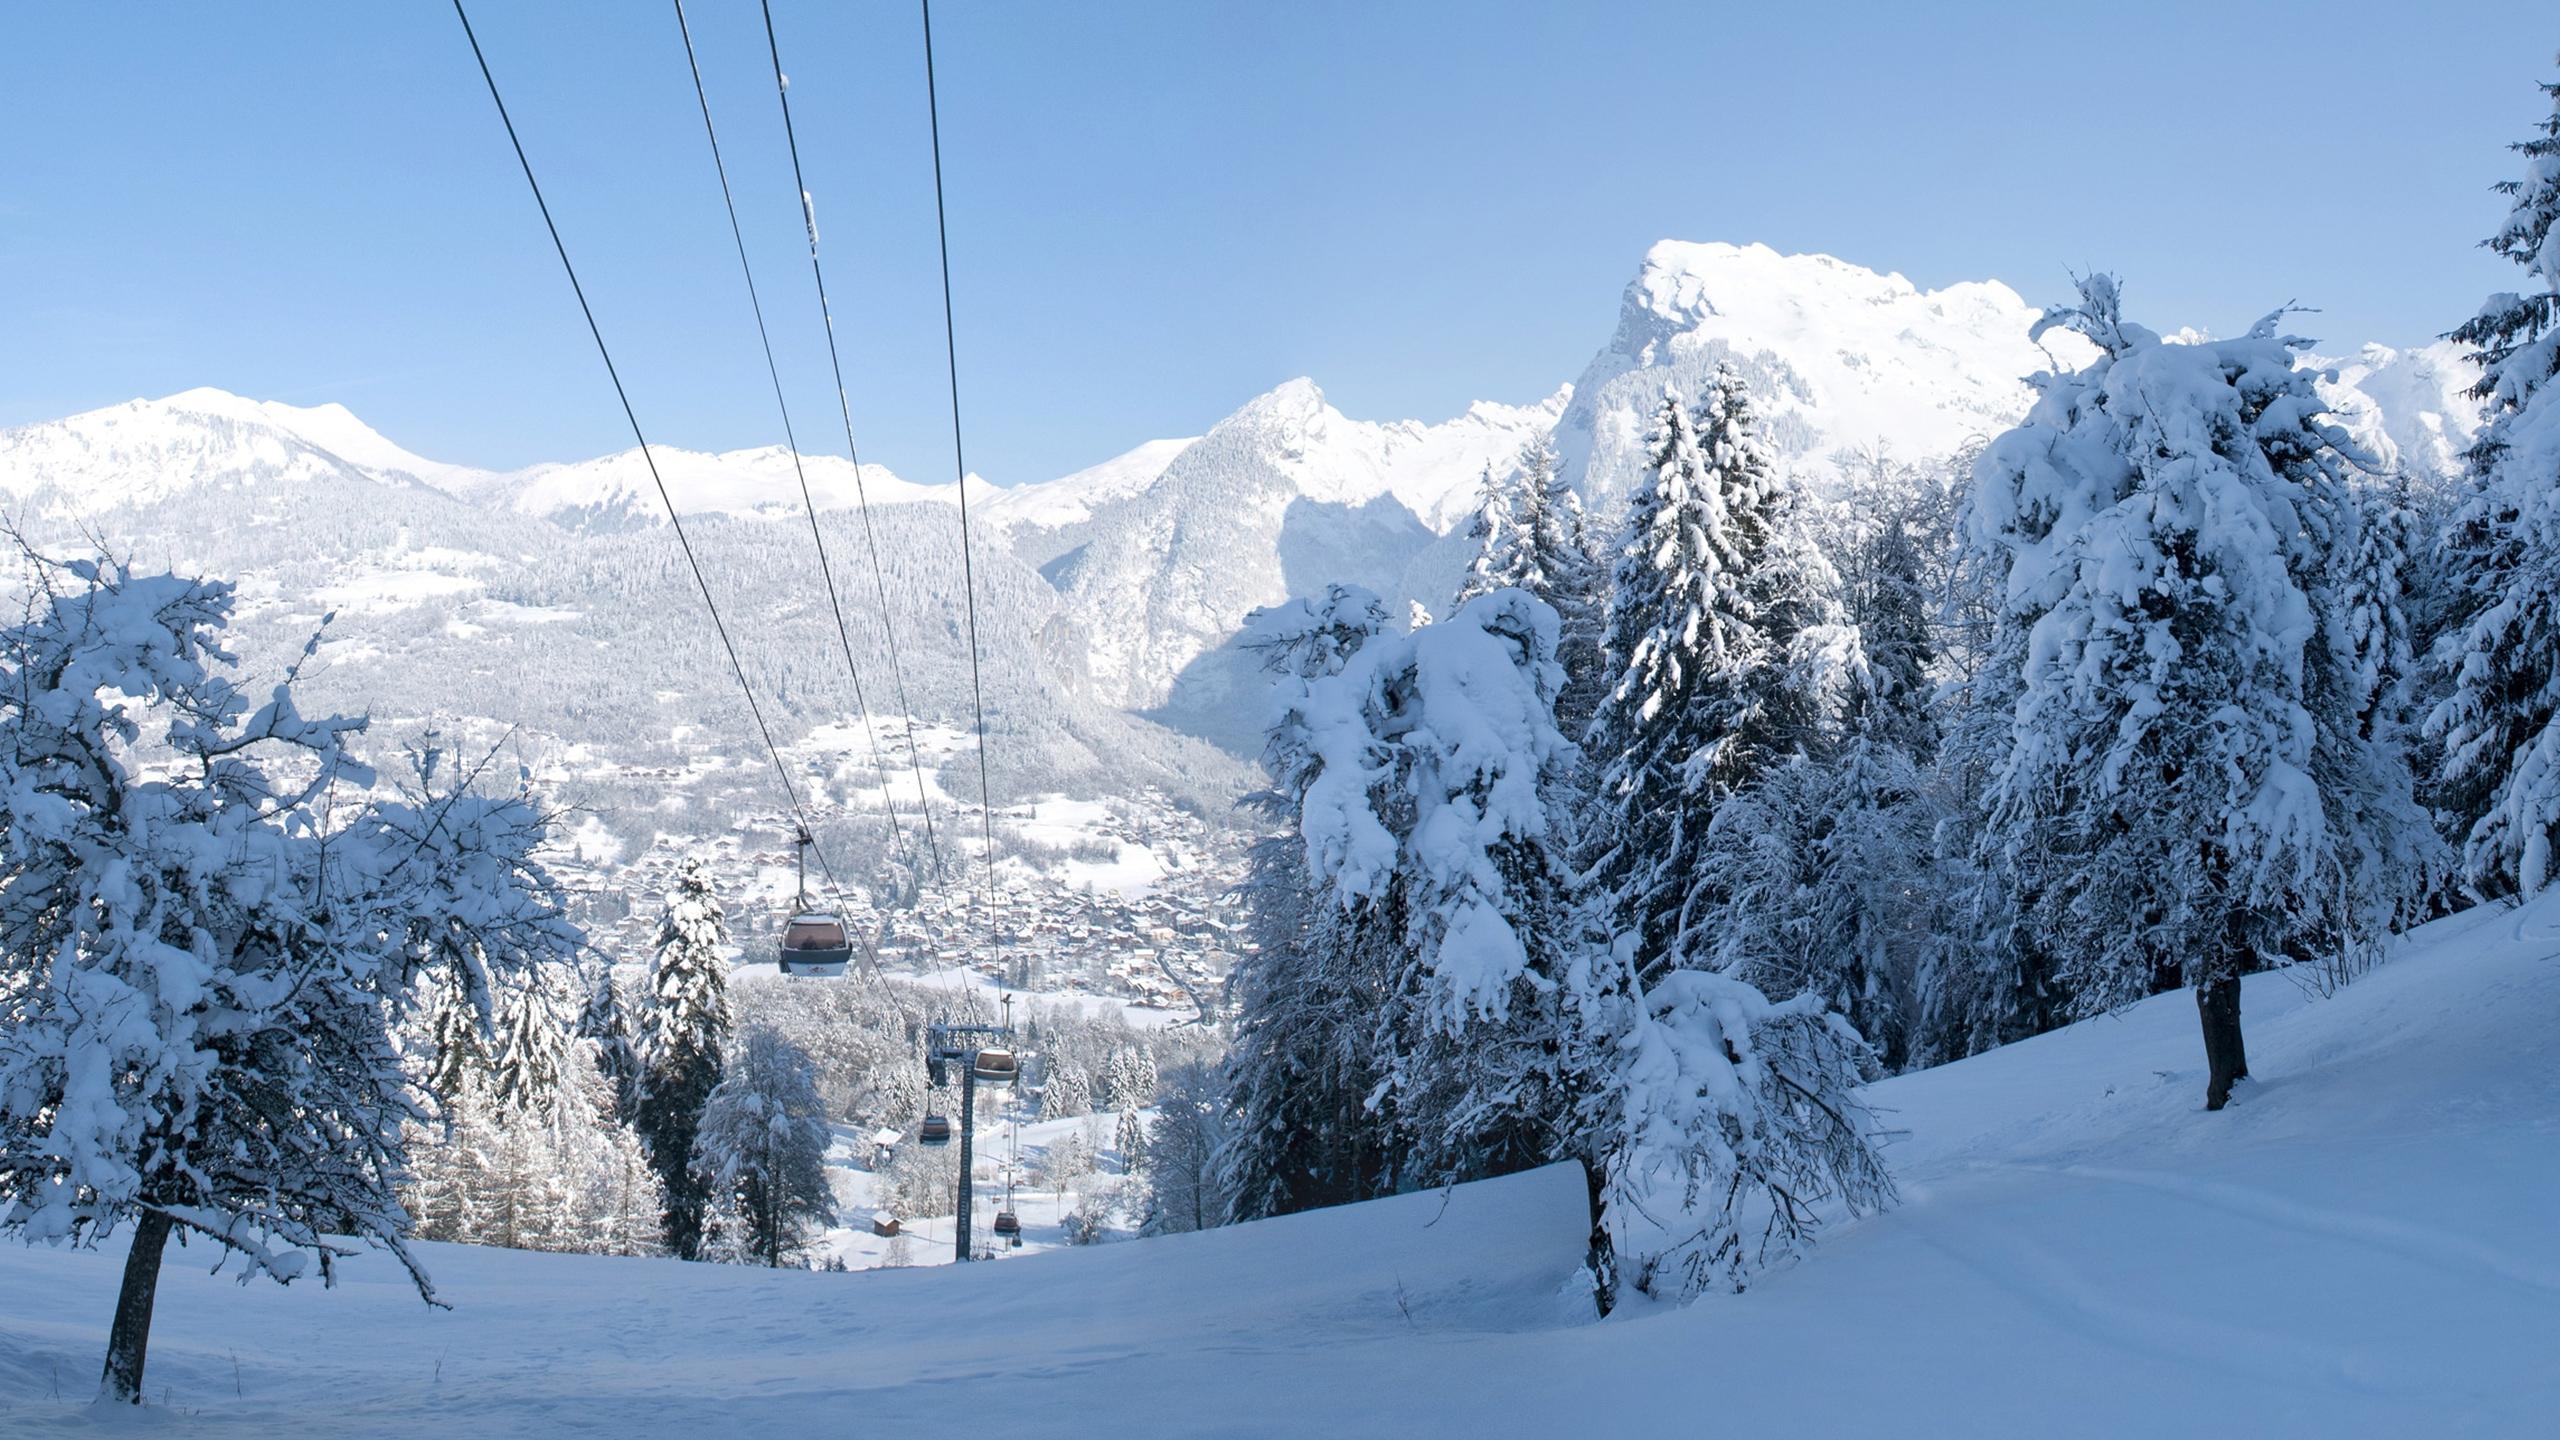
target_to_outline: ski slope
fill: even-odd
[[[1023,1436],[1531,1436],[1588,1434],[2550,1436],[2560,1390],[2560,900],[2531,907],[2460,915],[2412,935],[2389,964],[2330,999],[2311,999],[2282,974],[2252,978],[2246,993],[2253,1080],[2222,1115],[2205,1115],[2193,1003],[2182,995],[1873,1089],[1896,1127],[1902,1207],[1834,1230],[1806,1261],[1753,1289],[1674,1311],[1638,1302],[1595,1324],[1574,1280],[1584,1222],[1580,1176],[1568,1168],[1199,1235],[1032,1255],[972,1267],[823,1274],[422,1246],[453,1311],[426,1310],[376,1256],[357,1262],[337,1291],[233,1285],[202,1247],[172,1254],[149,1364],[155,1412],[107,1413],[90,1406],[120,1255],[0,1247],[0,1435],[114,1428],[206,1435],[915,1434],[930,1422]]]

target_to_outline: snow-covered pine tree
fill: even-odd
[[[665,1240],[674,1254],[684,1259],[699,1259],[710,1193],[690,1162],[703,1109],[722,1076],[724,1047],[731,1030],[726,984],[728,939],[723,909],[712,890],[708,871],[698,858],[688,858],[680,871],[657,933],[645,1007],[640,1014],[640,1051],[643,1069],[635,1127],[646,1144],[666,1195]]]
[[[1876,1150],[1876,1126],[1856,1090],[1870,1062],[1868,1049],[1842,1018],[1811,992],[1776,1005],[1739,978],[1703,970],[1679,969],[1646,987],[1596,1072],[1602,1081],[1579,1112],[1603,1144],[1602,1160],[1593,1170],[1606,1248],[1594,1243],[1604,1311],[1620,1283],[1657,1297],[1686,1300],[1715,1285],[1740,1291],[1755,1273],[1800,1251],[1833,1206],[1855,1214],[1890,1204],[1895,1190]],[[1624,937],[1609,961],[1623,990],[1632,989],[1633,947]]]
[[[1041,1114],[1044,1119],[1070,1118],[1091,1113],[1094,1107],[1091,1082],[1082,1068],[1071,1064],[1062,1064],[1050,1073],[1041,1098]]]
[[[1243,802],[1281,828],[1253,843],[1241,891],[1255,948],[1239,958],[1226,983],[1238,1019],[1228,1067],[1230,1125],[1221,1159],[1221,1185],[1237,1219],[1252,1219],[1352,1201],[1380,1193],[1384,1163],[1365,1104],[1378,1079],[1369,1049],[1370,1026],[1384,995],[1388,965],[1378,957],[1396,942],[1314,894],[1300,819],[1304,793],[1316,770],[1307,703],[1309,687],[1331,675],[1389,624],[1385,607],[1367,590],[1336,584],[1320,596],[1254,612],[1242,642],[1274,677],[1275,693],[1262,762],[1270,784]]]
[[[1131,1044],[1118,1047],[1112,1054],[1106,1068],[1104,1109],[1126,1113],[1154,1104],[1158,1077],[1152,1054],[1142,1045]]]
[[[1818,994],[1855,1026],[1890,1070],[1909,1063],[1915,977],[1931,949],[1941,911],[1935,832],[1946,815],[1929,771],[1939,743],[1930,675],[1938,660],[1919,554],[1898,511],[1889,511],[1883,525],[1854,543],[1847,592],[1865,665],[1849,689],[1843,737],[1772,767],[1715,809],[1707,840],[1707,918],[1700,927],[1702,964],[1744,978],[1767,995]]]
[[[1534,583],[1526,588],[1558,613],[1557,661],[1562,676],[1555,707],[1558,730],[1570,740],[1584,736],[1612,680],[1604,647],[1611,569],[1596,552],[1595,527],[1576,490],[1563,478],[1559,457],[1551,442],[1542,436],[1524,447],[1520,463],[1524,473],[1547,497],[1538,521],[1540,563]]]
[[[2483,894],[2531,896],[2552,882],[2560,836],[2560,398],[2551,381],[2560,370],[2560,81],[2543,85],[2556,108],[2534,135],[2513,147],[2525,157],[2524,175],[2496,187],[2512,199],[2510,214],[2485,246],[2525,269],[2529,282],[2523,292],[2494,295],[2450,337],[2472,346],[2489,418],[2467,458],[2467,490],[2447,537],[2454,570],[2453,619],[2434,656],[2449,690],[2426,719],[2428,733],[2441,749],[2437,801],[2455,823],[2468,883]]]
[[[1607,658],[1619,677],[1599,704],[1585,748],[1598,770],[1595,822],[1588,835],[1596,853],[1586,872],[1608,898],[1614,926],[1637,936],[1637,973],[1653,975],[1673,964],[1673,940],[1682,930],[1711,810],[1697,802],[1701,765],[1712,765],[1718,739],[1739,718],[1706,695],[1712,676],[1756,661],[1758,637],[1741,614],[1734,582],[1743,565],[1720,486],[1708,475],[1687,408],[1676,394],[1667,393],[1655,421],[1648,474],[1632,497],[1625,541],[1618,555],[1608,611]]]
[[[1557,663],[1565,673],[1557,697],[1557,724],[1568,737],[1582,733],[1609,682],[1602,653],[1607,574],[1591,552],[1588,521],[1578,495],[1562,477],[1560,461],[1551,442],[1541,435],[1525,444],[1500,480],[1491,466],[1484,473],[1482,500],[1470,531],[1478,550],[1454,604],[1502,588],[1522,588],[1558,613]]]
[[[1512,472],[1499,472],[1488,462],[1479,475],[1477,504],[1465,530],[1474,554],[1451,602],[1452,610],[1478,595],[1518,583],[1518,576],[1528,567],[1524,554],[1531,540],[1526,529],[1521,476]]]
[[[432,1122],[413,1126],[409,1146],[412,1157],[412,1182],[404,1202],[420,1238],[461,1243],[484,1243],[488,1238],[488,1206],[497,1189],[502,1134],[492,1122],[485,1075],[465,1071],[452,1095],[439,1097],[439,1116]]]
[[[576,1082],[571,1067],[576,1046],[568,989],[577,977],[565,971],[544,970],[529,974],[498,991],[489,1065],[493,1097],[502,1110],[524,1117],[547,1117],[556,1111],[563,1087]]]
[[[1638,975],[1648,981],[1682,960],[1714,879],[1699,859],[1716,806],[1787,756],[1817,752],[1829,738],[1850,683],[1864,667],[1838,601],[1837,577],[1804,533],[1757,428],[1744,381],[1720,366],[1694,421],[1677,396],[1668,394],[1657,417],[1649,474],[1636,493],[1613,578],[1606,651],[1617,678],[1601,702],[1586,745],[1600,771],[1586,873],[1609,897],[1615,927],[1636,936]]]
[[[602,1148],[597,1167],[595,1205],[598,1243],[603,1252],[620,1255],[657,1255],[665,1252],[663,1221],[664,1193],[640,1136],[626,1124],[613,1124],[602,1129]]]
[[[1792,758],[1719,808],[1711,825],[1705,856],[1719,878],[1698,959],[1709,968],[1741,978],[1767,996],[1815,995],[1850,1022],[1889,1071],[1909,1063],[1916,975],[1932,947],[1940,911],[1935,890],[1934,832],[1944,813],[1925,771],[1898,745],[1861,731],[1827,758]]]
[[[1225,1104],[1223,1081],[1214,1069],[1196,1062],[1176,1066],[1165,1074],[1161,1109],[1147,1136],[1146,1203],[1140,1230],[1145,1235],[1185,1233],[1224,1224],[1230,1206],[1219,1190],[1218,1156],[1223,1143]]]
[[[293,700],[296,666],[258,704],[231,682],[221,640],[233,614],[233,586],[99,562],[38,562],[29,617],[0,636],[0,1015],[0,1230],[45,1243],[95,1243],[130,1221],[133,1231],[101,1382],[106,1398],[139,1402],[162,1250],[174,1229],[202,1237],[241,1258],[244,1274],[288,1282],[315,1268],[327,1285],[351,1238],[392,1253],[428,1300],[433,1289],[405,1246],[406,1135],[426,1117],[414,1072],[393,1040],[435,967],[464,964],[479,984],[564,957],[578,942],[556,887],[531,858],[546,822],[522,796],[484,797],[424,766],[401,797],[330,807],[332,786],[371,779],[345,748],[361,721],[305,718]]]
[[[577,1021],[576,1034],[594,1045],[595,1063],[606,1084],[612,1115],[627,1125],[636,1108],[636,1094],[641,1068],[636,1037],[610,962],[594,965],[585,977],[585,1000]]]
[[[419,1025],[425,1087],[446,1104],[458,1098],[467,1084],[486,1077],[491,1063],[492,1003],[484,988],[478,988],[468,970],[437,970],[424,976],[421,988],[427,992]]]
[[[2324,422],[2318,395],[2272,315],[2240,340],[2172,345],[2122,319],[2112,277],[2084,279],[2080,306],[2050,311],[2038,327],[2070,326],[2104,353],[2077,375],[2039,377],[2042,395],[2027,421],[1992,444],[1981,464],[1970,516],[1973,543],[2007,556],[2005,625],[2021,658],[2014,695],[1975,697],[2008,710],[2009,740],[1989,783],[1984,841],[2033,945],[2057,957],[2056,975],[2078,1013],[2094,1013],[2183,982],[2197,995],[2209,1060],[2208,1108],[2219,1108],[2247,1069],[2239,1022],[2240,975],[2264,966],[2361,943],[2387,928],[2422,868],[2424,828],[2397,755],[2359,732],[2353,662],[2334,578],[2357,541],[2343,433]]]
[[[1900,514],[1894,512],[1877,531],[1859,544],[1846,594],[1850,622],[1856,626],[1865,663],[1864,682],[1853,688],[1849,724],[1852,732],[1899,751],[1919,767],[1933,762],[1938,744],[1938,726],[1933,706],[1934,676],[1939,657],[1920,551]]]
[[[2338,584],[2343,636],[2351,659],[2350,679],[2359,728],[2365,735],[2405,736],[2411,727],[2417,666],[2415,644],[2418,620],[2412,613],[2411,592],[2424,532],[2406,476],[2358,477],[2349,494],[2358,511],[2356,539]]]
[[[824,1166],[830,1134],[808,1055],[769,1026],[757,1025],[745,1029],[704,1109],[695,1143],[694,1166],[703,1189],[714,1196],[722,1221],[736,1227],[735,1248],[750,1259],[775,1268],[804,1251],[812,1231],[832,1222],[835,1209]]]
[[[1378,1078],[1367,1107],[1394,1144],[1393,1188],[1483,1178],[1569,1153],[1557,1120],[1571,1110],[1585,1042],[1579,1006],[1584,952],[1568,909],[1559,815],[1572,748],[1553,727],[1555,612],[1523,591],[1511,588],[1475,598],[1447,619],[1406,635],[1373,637],[1335,674],[1310,685],[1303,703],[1313,773],[1303,792],[1301,830],[1320,901],[1397,942],[1371,1041]]]
[[[1146,1168],[1148,1128],[1140,1111],[1133,1108],[1120,1111],[1117,1120],[1114,1143],[1124,1175],[1137,1175]]]

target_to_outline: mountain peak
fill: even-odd
[[[1625,293],[1617,330],[1577,383],[1557,428],[1567,473],[1598,501],[1626,492],[1641,464],[1644,432],[1666,384],[1695,395],[1717,364],[1733,364],[1753,387],[1770,438],[1790,464],[1819,478],[1845,453],[1878,445],[1912,461],[1952,452],[1970,438],[2012,424],[2031,399],[2022,379],[2054,364],[2082,364],[2092,351],[2075,337],[2049,336],[2050,355],[2027,338],[2038,312],[2006,285],[1984,279],[1925,291],[1897,272],[1871,270],[1828,254],[1784,254],[1766,245],[1666,240],[1650,247]]]
[[[1304,425],[1321,417],[1330,407],[1321,389],[1311,378],[1300,376],[1286,381],[1249,401],[1229,417],[1229,423],[1241,421]]]
[[[211,386],[199,386],[153,401],[135,401],[133,407],[202,415],[274,429],[366,470],[400,474],[441,486],[467,482],[482,473],[470,467],[429,460],[405,449],[360,420],[344,405],[333,401],[310,407],[252,399]]]

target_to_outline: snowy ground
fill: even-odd
[[[2420,932],[2396,961],[2330,1000],[2308,1000],[2282,975],[2254,978],[2247,999],[2254,1080],[2222,1115],[2205,1115],[2193,1006],[2183,995],[1875,1089],[1908,1136],[1894,1151],[1907,1203],[1833,1233],[1808,1261],[1747,1293],[1593,1324],[1572,1282],[1584,1221],[1578,1176],[1564,1169],[1201,1235],[1028,1255],[1008,1263],[837,1275],[422,1246],[454,1311],[425,1310],[378,1258],[357,1262],[337,1292],[236,1286],[189,1250],[167,1272],[151,1358],[152,1413],[107,1415],[89,1407],[119,1256],[0,1247],[0,1435],[126,1428],[212,1434],[487,1434],[905,1433],[946,1420],[1018,1436],[1545,1436],[1600,1432],[1792,1435],[2550,1436],[2560,1397],[2560,898],[2527,910],[2467,915]]]

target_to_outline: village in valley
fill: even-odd
[[[996,810],[999,853],[992,886],[972,853],[955,849],[945,857],[944,879],[893,894],[886,885],[848,885],[845,918],[888,975],[935,976],[962,970],[1003,991],[1104,999],[1175,1022],[1216,1015],[1226,973],[1251,946],[1234,889],[1244,872],[1239,838],[1152,791],[1105,802],[1049,797]],[[755,816],[705,838],[664,835],[622,864],[589,854],[564,861],[594,949],[615,966],[642,966],[649,956],[663,896],[686,858],[702,859],[729,914],[731,937],[749,961],[766,955],[790,910],[798,884],[787,821]]]

